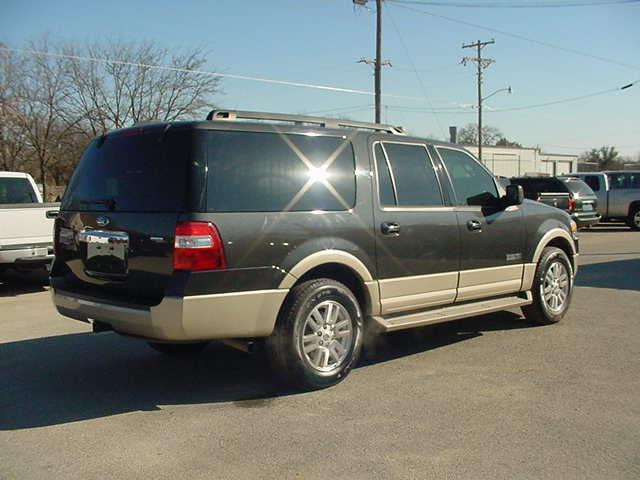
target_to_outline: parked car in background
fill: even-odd
[[[626,222],[629,227],[634,230],[640,230],[640,171],[606,171],[602,172],[583,172],[570,175],[579,178],[589,185],[597,197],[598,201],[597,209],[603,221],[621,220]]]
[[[47,212],[56,212],[59,207],[59,203],[44,203],[40,193],[33,179],[29,174],[17,172],[0,172],[0,272],[9,268],[20,270],[47,267],[53,259],[53,219],[47,217]]]
[[[522,186],[526,198],[550,205],[568,212],[580,228],[589,227],[599,222],[601,216],[597,211],[597,197],[587,184],[575,177],[532,177],[513,177],[511,182]]]
[[[343,120],[254,112],[212,111],[206,121],[156,123],[112,132],[92,140],[71,177],[56,224],[56,256],[50,275],[53,300],[60,314],[93,324],[94,331],[111,330],[145,339],[154,350],[170,354],[197,352],[215,338],[236,346],[262,345],[275,372],[298,387],[310,389],[330,386],[342,380],[357,362],[366,326],[369,331],[389,332],[518,307],[534,322],[558,323],[569,307],[578,255],[577,225],[561,210],[524,200],[520,186],[499,187],[492,173],[460,146],[406,136],[397,127]]]

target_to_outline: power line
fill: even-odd
[[[611,88],[578,96],[571,97],[535,104],[511,107],[499,108],[486,108],[493,113],[516,111],[538,108],[577,101],[618,91],[621,91],[640,83],[640,79],[620,87]],[[420,107],[396,105],[389,105],[393,108],[416,113],[422,112],[425,113],[433,113],[432,110],[420,109]],[[436,110],[440,113],[470,114],[475,113],[474,109],[465,111],[461,109],[458,111],[454,111]]]
[[[85,61],[97,63],[108,63],[131,66],[141,68],[146,68],[163,70],[201,75],[208,75],[217,77],[279,85],[305,88],[309,88],[340,93],[374,96],[374,92],[329,85],[298,82],[260,77],[207,71],[203,70],[190,69],[161,65],[132,62],[114,59],[65,54],[45,51],[39,51],[30,49],[12,48],[0,46],[0,50],[17,53]],[[391,94],[385,94],[386,97],[410,100],[421,100],[421,97]]]
[[[385,0],[389,3],[397,7],[418,13],[442,19],[447,21],[464,25],[495,33],[506,36],[554,49],[580,56],[597,60],[603,62],[634,70],[640,70],[640,66],[623,62],[574,49],[553,44],[549,42],[538,40],[514,33],[470,22],[412,7],[396,0]]]
[[[430,100],[423,82],[421,76],[419,75],[412,58],[409,52],[408,48],[398,27],[393,17],[389,11],[389,17],[407,57],[407,58],[413,69],[415,75],[417,79],[425,100],[431,109],[433,110],[433,106]],[[437,124],[441,134],[445,137],[445,133],[437,113],[433,112]]]
[[[417,0],[387,0],[394,3],[414,5],[418,5],[440,7],[488,8],[557,8],[580,7],[588,7],[612,5],[625,5],[639,3],[640,0],[598,0],[590,2],[582,1],[566,1],[562,2],[556,1],[540,1],[498,2],[494,1],[484,2],[445,1]]]

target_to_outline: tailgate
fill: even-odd
[[[152,126],[118,131],[93,141],[84,154],[72,177],[62,202],[60,215],[56,222],[56,258],[52,271],[52,284],[55,288],[128,303],[156,304],[160,302],[173,272],[173,249],[175,230],[178,218],[188,207],[187,203],[190,162],[191,138],[189,132]]]
[[[568,193],[555,193],[552,192],[548,193],[540,193],[538,201],[545,204],[567,211],[569,210],[569,201],[570,197]]]
[[[63,284],[53,285],[64,290],[100,298],[152,305],[160,302],[173,272],[173,262],[172,257],[175,225],[178,213],[139,213],[65,212],[56,221],[58,239],[55,266],[51,277],[63,277]]]

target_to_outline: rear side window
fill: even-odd
[[[130,130],[108,135],[104,141],[94,140],[86,150],[72,176],[62,202],[62,209],[80,211],[178,212],[185,209],[185,187],[190,160],[190,137],[187,133],[169,132],[163,136],[160,129],[154,128],[147,131],[140,129]]]
[[[320,210],[327,211],[343,211],[353,207],[355,203],[355,171],[353,150],[350,142],[344,138],[270,133],[219,131],[204,132],[204,140],[208,166],[206,193],[206,211],[225,212],[253,212],[306,211]]]
[[[584,181],[594,192],[600,190],[600,184],[599,177],[594,175],[588,175],[584,177]]]
[[[0,204],[12,204],[33,203],[37,203],[37,198],[30,183],[26,178],[13,177],[5,178],[0,178]]]
[[[378,174],[380,201],[382,205],[393,205],[410,207],[433,206],[442,206],[442,198],[436,175],[425,146],[384,142],[382,147],[378,142],[375,149],[376,163]]]
[[[636,189],[640,188],[640,173],[632,172],[622,173],[609,174],[609,181],[611,189]]]
[[[494,198],[498,197],[497,189],[492,176],[471,156],[462,151],[445,148],[437,148],[450,177],[459,202],[464,205],[477,205],[479,200],[488,194]]]

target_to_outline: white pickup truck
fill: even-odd
[[[9,268],[20,270],[48,267],[53,257],[53,220],[59,208],[59,203],[44,203],[33,178],[29,174],[14,172],[0,172],[0,272]]]

